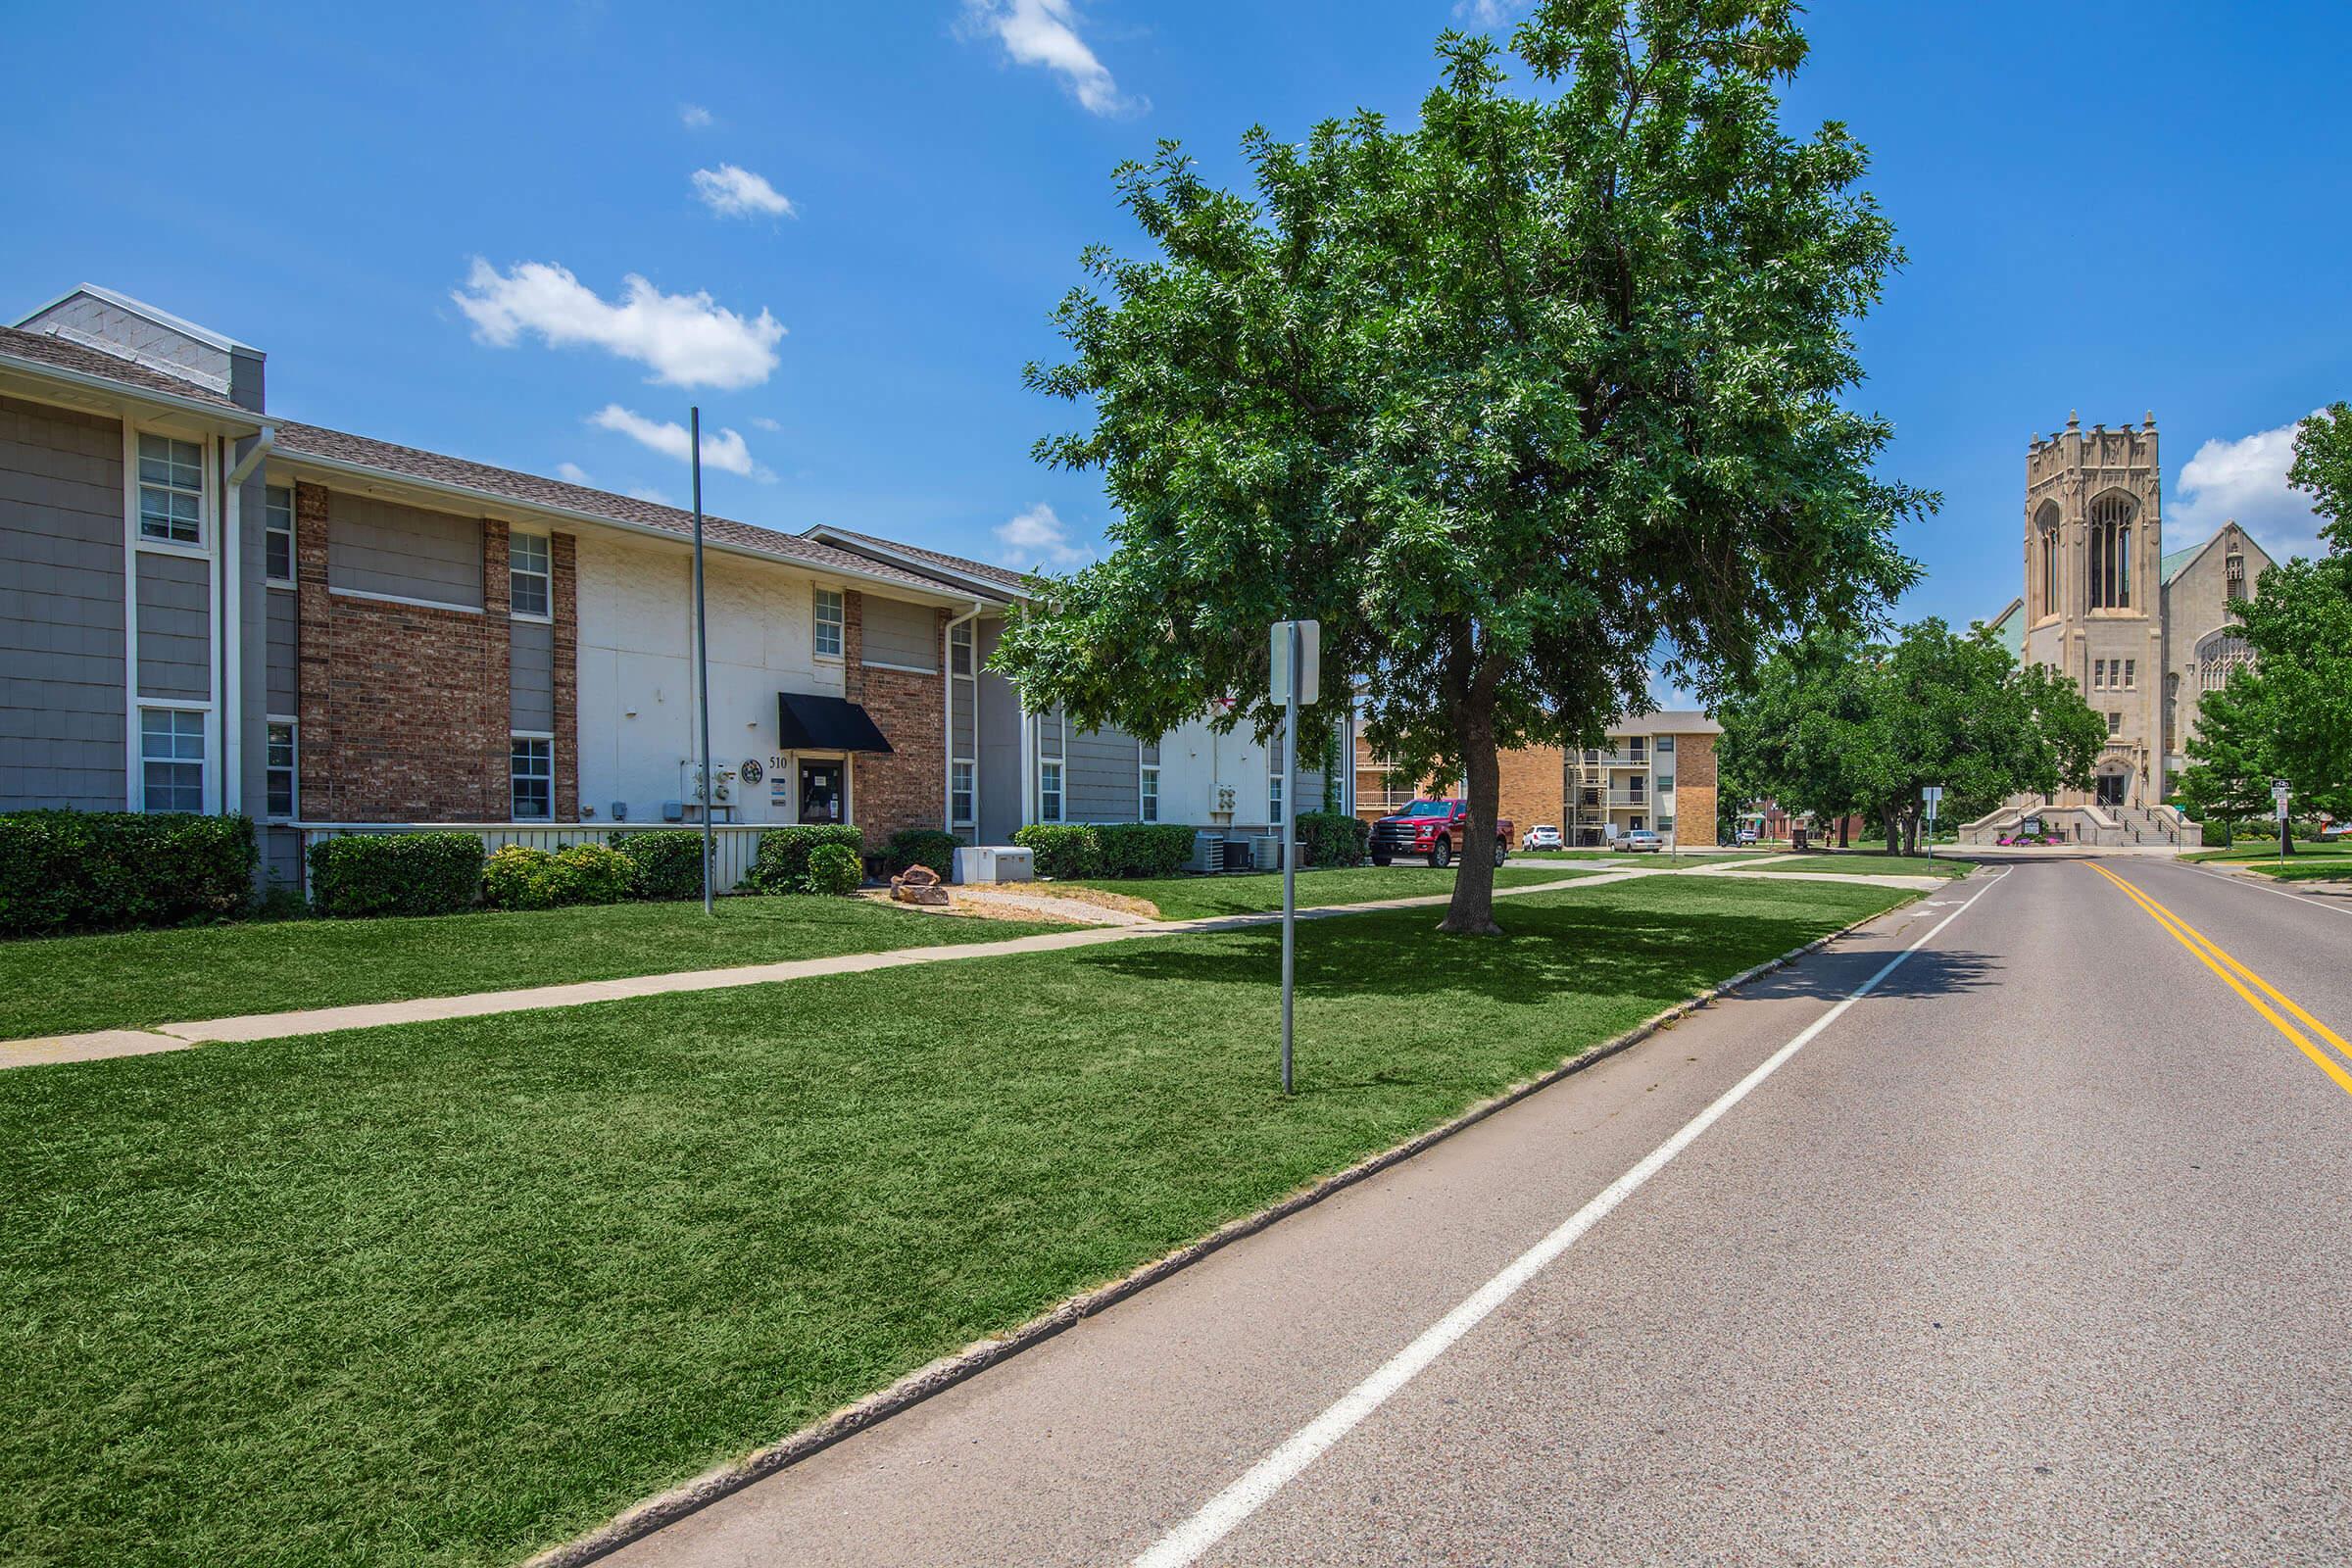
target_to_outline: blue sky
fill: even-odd
[[[704,405],[711,510],[784,529],[829,521],[1020,564],[1083,560],[1107,518],[1097,482],[1037,467],[1028,447],[1072,413],[1021,389],[1021,364],[1056,350],[1047,319],[1088,241],[1135,244],[1107,181],[1113,164],[1173,136],[1229,178],[1239,132],[1257,120],[1284,134],[1363,104],[1408,118],[1430,80],[1436,32],[1514,11],[1504,0],[1149,5],[1137,0],[932,0],[861,6],[218,7],[202,19],[161,7],[21,8],[10,22],[16,58],[56,64],[0,100],[1,315],[10,320],[82,279],[116,287],[266,348],[275,412],[389,439],[682,502],[685,407]],[[1792,123],[1841,117],[1875,152],[1871,180],[1912,258],[1861,333],[1871,379],[1859,399],[1895,421],[1889,470],[1948,498],[1904,543],[1930,571],[1905,614],[1986,615],[2019,589],[2023,453],[2031,432],[2157,413],[2167,471],[2167,544],[2180,546],[2234,514],[2272,544],[2293,549],[2313,526],[2281,480],[2290,421],[2352,387],[2352,124],[2340,74],[2352,24],[2339,4],[2047,6],[1820,0],[1809,19],[1816,54],[1788,100]]]

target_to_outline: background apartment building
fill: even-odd
[[[1534,746],[1506,752],[1499,758],[1499,813],[1521,833],[1538,823],[1556,824],[1571,847],[1602,847],[1637,829],[1670,833],[1681,846],[1713,845],[1718,841],[1716,742],[1722,727],[1705,713],[1693,710],[1663,710],[1616,722],[1601,747],[1574,750]],[[1418,796],[1462,793],[1458,779],[1438,788],[1405,780],[1358,739],[1356,754],[1358,814],[1371,820],[1399,808]]]

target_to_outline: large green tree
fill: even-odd
[[[1114,177],[1155,255],[1131,261],[1097,247],[1056,318],[1071,358],[1028,372],[1031,386],[1089,406],[1090,427],[1039,443],[1044,462],[1101,471],[1118,511],[1109,558],[1047,591],[1043,610],[1010,629],[995,659],[1033,706],[1061,701],[1076,720],[1155,734],[1235,698],[1228,719],[1270,734],[1266,625],[1297,616],[1322,622],[1327,704],[1360,689],[1368,741],[1411,777],[1464,776],[1477,841],[1493,831],[1499,748],[1596,743],[1611,718],[1646,708],[1652,662],[1709,698],[1740,682],[1768,643],[1798,625],[1866,626],[1915,575],[1891,536],[1935,498],[1873,473],[1889,428],[1843,403],[1862,375],[1849,330],[1900,258],[1887,222],[1861,189],[1864,150],[1835,122],[1800,140],[1781,129],[1776,92],[1807,51],[1787,0],[1545,0],[1512,38],[1534,90],[1507,91],[1503,57],[1486,37],[1442,36],[1442,77],[1409,129],[1368,112],[1320,124],[1298,145],[1254,128],[1244,139],[1253,193],[1212,187],[1173,142]],[[1493,932],[1491,865],[1465,856],[1444,929]]]
[[[1958,633],[1932,617],[1905,628],[1892,643],[1868,644],[1849,637],[1810,635],[1774,654],[1752,687],[1722,708],[1726,778],[1758,796],[1770,794],[1788,809],[1878,817],[1892,850],[1917,854],[1927,786],[1946,791],[1938,818],[1948,823],[1982,811],[2012,796],[2089,786],[2106,729],[2070,678],[2037,665],[2021,666],[1984,627]]]
[[[2186,742],[2191,762],[2180,781],[2180,795],[2208,816],[2233,822],[2270,815],[2272,779],[2287,779],[2299,809],[2352,817],[2352,407],[2339,403],[2301,421],[2288,482],[2310,494],[2328,548],[2318,560],[2296,559],[2265,570],[2251,599],[2230,607],[2254,657],[2251,666],[2235,671],[2227,687],[2201,699],[2197,733]]]

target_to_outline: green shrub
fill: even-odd
[[[634,866],[627,857],[602,844],[583,843],[559,850],[538,876],[548,906],[613,904],[628,898]]]
[[[887,869],[892,874],[902,873],[913,865],[920,864],[938,873],[944,881],[952,876],[956,841],[952,834],[937,829],[907,828],[891,834],[884,857]]]
[[[630,897],[642,900],[677,900],[700,899],[703,885],[702,835],[698,829],[669,829],[626,833],[611,839],[612,847],[629,860],[631,868]]]
[[[845,823],[772,827],[762,831],[754,863],[743,883],[752,892],[770,894],[796,894],[808,891],[810,857],[815,848],[831,844],[845,848],[855,857],[861,858],[863,850],[862,832]]]
[[[1332,811],[1301,812],[1297,819],[1298,836],[1302,847],[1300,857],[1304,864],[1325,867],[1342,867],[1357,865],[1368,852],[1369,825],[1354,814]]]
[[[314,907],[321,914],[341,917],[443,914],[471,907],[480,889],[485,857],[482,840],[475,833],[454,832],[349,833],[314,843],[308,856]]]
[[[252,822],[243,816],[36,810],[0,815],[0,936],[45,935],[71,931],[172,925],[236,914],[251,903],[257,855]]]
[[[2216,818],[2208,818],[2203,824],[2202,844],[2209,848],[2228,848],[2232,843],[2232,830],[2230,823]]]
[[[1097,825],[1093,830],[1103,876],[1165,878],[1179,872],[1190,856],[1197,831],[1189,824],[1138,823]]]
[[[829,842],[816,845],[808,852],[808,866],[805,883],[806,891],[811,894],[831,896],[847,896],[856,892],[864,880],[861,859],[857,850],[843,843]]]
[[[481,901],[487,906],[499,909],[528,909],[548,907],[549,896],[542,878],[556,857],[546,850],[520,845],[508,845],[489,855],[482,864]]]
[[[1041,823],[1024,826],[1011,835],[1015,845],[1032,850],[1037,876],[1060,879],[1094,877],[1102,874],[1102,849],[1094,826],[1084,824]]]

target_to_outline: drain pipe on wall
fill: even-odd
[[[220,557],[220,608],[216,636],[220,701],[218,708],[221,746],[220,808],[224,813],[243,810],[243,539],[242,487],[274,446],[275,426],[264,422],[245,455],[226,470],[222,484],[223,507]]]

